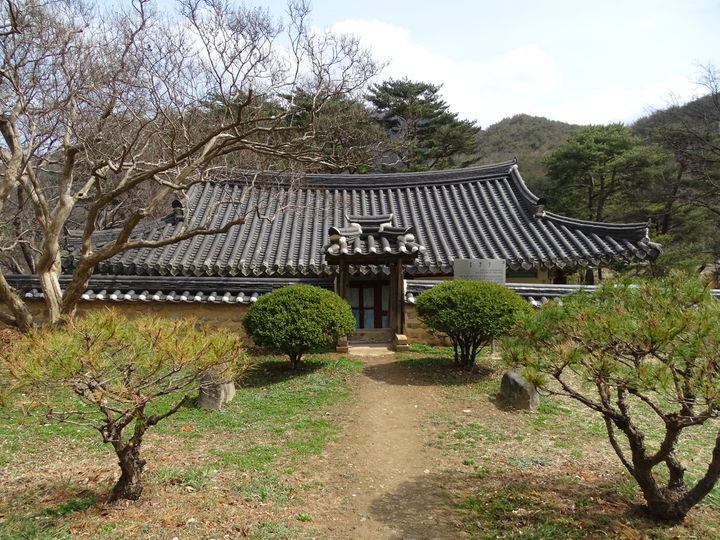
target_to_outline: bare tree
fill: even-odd
[[[96,264],[129,249],[159,247],[197,235],[224,232],[248,219],[242,214],[215,230],[206,223],[189,226],[174,236],[151,242],[133,235],[140,224],[155,216],[167,201],[211,176],[231,156],[246,156],[273,168],[290,169],[322,165],[334,168],[343,166],[322,148],[316,122],[329,100],[359,93],[379,68],[354,38],[311,32],[307,24],[309,9],[304,0],[291,0],[285,26],[261,8],[231,7],[222,0],[178,0],[178,13],[171,17],[158,14],[150,0],[134,0],[125,10],[106,12],[81,0],[8,0],[3,4],[0,37],[4,53],[0,69],[1,133],[0,206],[4,247],[24,245],[37,251],[34,264],[44,295],[50,324],[73,314]],[[63,292],[59,286],[61,239],[71,219],[78,219],[82,234],[72,280]],[[24,301],[0,274],[0,301],[9,312],[0,312],[0,321],[27,331],[34,321]],[[116,237],[100,246],[93,245],[93,234],[121,202],[144,189],[143,199],[109,220],[118,227]],[[23,209],[32,211],[33,223],[29,230],[14,228],[5,204],[20,193]],[[304,92],[303,109],[307,115],[307,94],[311,95],[310,121],[293,122],[296,94]]]

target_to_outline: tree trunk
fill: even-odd
[[[27,267],[27,273],[32,274],[36,274],[36,269],[35,258],[30,248],[29,244],[25,242],[21,242],[19,246]],[[22,186],[18,185],[16,189],[18,204],[18,208],[22,210],[25,208],[26,200]],[[23,233],[23,226],[27,224],[23,223],[19,213],[18,217],[14,221],[15,233],[17,238],[20,238]]]
[[[474,365],[475,358],[472,354],[472,344],[464,340],[460,341],[461,367],[464,370],[471,370]]]
[[[34,325],[34,319],[26,304],[18,294],[7,282],[2,274],[0,274],[0,304],[4,304],[10,311],[11,316],[6,318],[4,317],[0,318],[5,323],[15,327],[19,330],[24,333],[28,332]]]
[[[59,322],[61,313],[62,293],[59,281],[59,277],[61,270],[61,266],[59,250],[59,244],[53,240],[47,239],[44,246],[42,255],[37,266],[39,279],[41,288],[44,294],[45,302],[48,315],[48,321],[52,326]]]
[[[83,295],[87,289],[90,279],[92,275],[93,267],[84,265],[81,262],[75,270],[71,280],[66,289],[62,298],[61,313],[70,317],[74,316],[76,312],[77,306]]]
[[[146,462],[140,456],[140,444],[134,444],[130,442],[121,449],[116,451],[119,460],[118,463],[121,469],[121,475],[114,487],[109,501],[115,501],[120,499],[133,500],[138,500],[143,490],[142,473]]]
[[[48,317],[48,321],[52,326],[59,322],[61,313],[62,291],[59,282],[59,274],[53,267],[48,270],[41,269],[38,275],[40,283],[44,296]]]
[[[688,491],[684,489],[669,489],[665,488],[659,490],[650,496],[645,495],[648,512],[652,518],[658,521],[671,524],[681,523],[684,520],[692,506],[687,503],[685,497]]]
[[[679,183],[682,178],[683,171],[681,167],[676,178],[677,182],[674,186],[671,194],[665,203],[659,230],[660,234],[667,234],[670,229],[672,216],[673,206],[679,191]]]

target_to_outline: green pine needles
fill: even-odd
[[[641,488],[650,514],[658,520],[678,522],[710,492],[720,477],[720,433],[708,450],[708,464],[699,481],[690,486],[687,482],[679,444],[682,439],[692,436],[693,429],[720,416],[720,302],[713,298],[698,279],[673,274],[666,278],[636,283],[627,280],[603,283],[594,294],[580,293],[564,297],[521,319],[512,338],[505,343],[507,361],[516,366],[523,366],[529,379],[549,392],[573,398],[604,417],[609,441],[620,460]],[[659,439],[653,440],[655,431],[662,433]]]

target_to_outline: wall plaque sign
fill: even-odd
[[[503,284],[505,284],[506,266],[504,259],[455,259],[453,265],[454,279],[462,279],[493,282]]]

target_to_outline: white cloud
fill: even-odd
[[[481,61],[459,61],[432,52],[412,40],[410,33],[405,29],[378,21],[356,20],[347,20],[332,25],[333,32],[352,34],[359,37],[362,44],[372,50],[377,59],[389,62],[382,74],[382,78],[409,78],[443,85],[442,95],[460,117],[476,120],[484,127],[507,116],[535,109],[538,100],[552,92],[561,82],[561,75],[551,58],[540,49],[533,45],[512,49],[498,56]],[[529,104],[528,96],[533,96]]]
[[[579,124],[621,122],[629,123],[653,110],[666,107],[673,97],[681,103],[692,98],[697,89],[689,79],[678,77],[640,87],[631,88],[621,86],[595,87],[577,96],[578,81],[582,92],[582,82],[575,80],[576,74],[569,73],[564,77],[553,58],[536,45],[529,45],[513,48],[493,57],[459,60],[435,53],[416,42],[409,31],[400,27],[378,21],[353,19],[335,23],[331,31],[356,35],[364,46],[372,50],[377,59],[387,61],[388,65],[381,74],[381,79],[402,77],[443,85],[442,94],[451,107],[461,118],[474,119],[484,128],[504,118],[523,113]],[[650,17],[643,21],[635,21],[639,25],[651,25],[657,23],[657,17]]]
[[[633,21],[634,26],[641,29],[645,29],[658,27],[666,21],[666,16],[656,13],[644,18]]]
[[[603,124],[613,122],[630,123],[640,117],[650,113],[654,110],[666,108],[674,101],[681,103],[688,101],[697,95],[698,87],[686,78],[676,77],[638,89],[627,89],[619,87],[594,90],[578,98],[564,102],[561,106],[549,108],[542,115],[555,119],[578,124]]]

